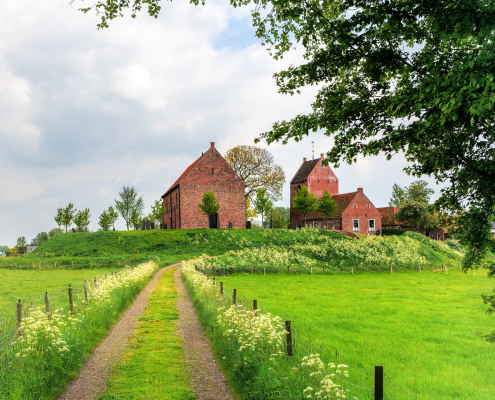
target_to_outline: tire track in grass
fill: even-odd
[[[180,269],[177,269],[174,274],[178,295],[177,308],[180,314],[178,325],[180,330],[180,334],[183,339],[187,362],[192,375],[192,383],[198,400],[235,400],[227,386],[225,377],[223,373],[220,369],[213,355],[210,344],[205,335],[198,320],[193,304],[188,295],[180,275]]]
[[[147,286],[140,294],[103,341],[95,350],[90,358],[74,381],[70,383],[66,390],[58,400],[95,400],[105,392],[106,386],[106,382],[109,377],[112,370],[125,351],[129,337],[137,327],[139,318],[143,313],[150,297],[158,282],[163,272],[174,267],[180,266],[182,264],[174,264],[158,271]]]

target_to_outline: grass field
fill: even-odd
[[[493,330],[494,318],[484,314],[486,307],[481,301],[479,293],[490,293],[495,283],[487,278],[483,270],[467,275],[460,272],[446,274],[426,272],[418,273],[322,275],[237,275],[217,278],[231,294],[236,287],[238,295],[250,300],[257,299],[259,308],[292,321],[293,329],[334,356],[337,350],[339,358],[372,373],[375,365],[383,365],[386,377],[396,384],[406,389],[422,400],[451,399],[480,399],[487,400],[495,398],[495,382],[493,378],[495,347],[486,343],[476,332]],[[385,389],[392,399],[405,399],[410,397],[386,382]],[[372,379],[362,383],[372,387]]]
[[[175,323],[178,318],[176,306],[177,300],[174,277],[175,269],[169,269],[163,273],[156,287],[140,320],[138,327],[130,339],[130,343],[122,359],[114,370],[107,384],[107,391],[99,400],[136,399],[148,399],[191,400],[195,399],[190,382],[190,377],[185,362],[184,350],[180,339],[177,335],[178,328]]]
[[[110,274],[111,269],[107,268],[100,268],[96,269],[72,270],[20,270],[0,269],[0,311],[11,305],[19,299],[23,299],[35,295],[42,294],[47,291],[57,290],[66,287],[70,284],[88,279],[92,279],[105,273]]]

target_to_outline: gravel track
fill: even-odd
[[[179,313],[178,325],[180,334],[183,340],[186,355],[186,359],[192,376],[192,382],[194,390],[198,400],[235,400],[227,386],[224,374],[220,369],[213,355],[210,345],[203,331],[196,315],[194,307],[188,295],[180,275],[180,268],[174,273],[178,297],[177,306]]]
[[[138,296],[130,308],[126,311],[118,322],[112,329],[108,335],[96,349],[75,380],[71,382],[59,400],[96,400],[105,392],[107,379],[108,379],[113,368],[117,363],[123,354],[128,344],[128,338],[133,333],[153,291],[160,277],[165,270],[182,265],[179,263],[160,269],[155,275],[147,286]]]

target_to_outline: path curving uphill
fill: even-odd
[[[59,400],[96,400],[103,394],[106,388],[106,382],[109,377],[112,370],[122,356],[127,345],[129,336],[133,333],[153,291],[160,277],[165,270],[175,267],[180,267],[180,263],[161,268],[138,296],[131,306],[123,315],[100,345],[97,346],[90,359],[85,365],[75,380],[71,382]]]

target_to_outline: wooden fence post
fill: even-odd
[[[312,266],[311,268],[311,276],[312,274]]]
[[[39,263],[39,269],[41,269],[41,260]]]
[[[72,289],[71,285],[69,285],[68,290],[68,294],[70,310],[71,314],[73,313],[73,296]]]
[[[419,264],[419,272],[421,273],[422,272],[421,269],[421,264]]]
[[[264,275],[266,275],[266,268],[264,266]]]
[[[54,265],[56,270],[57,266],[57,261],[56,260]]]
[[[325,271],[325,265],[323,263],[323,274]]]
[[[393,272],[392,267],[393,266],[389,265],[390,273],[392,273]]]
[[[288,356],[292,356],[293,355],[292,346],[291,326],[291,322],[289,321],[285,321],[285,325],[287,334],[286,336],[287,350],[287,354]]]
[[[357,264],[356,269],[356,273],[358,273],[359,264],[358,266]]]
[[[105,279],[107,279],[107,273],[105,273],[104,277],[105,275]]]
[[[287,271],[288,275],[290,272],[290,267],[288,264]]]
[[[384,393],[383,386],[383,366],[375,366],[375,400],[383,400],[383,391]]]
[[[72,266],[73,268],[74,265],[73,260],[71,260]]]
[[[252,269],[251,274],[255,273],[254,272],[254,266],[252,266]]]
[[[215,285],[216,287],[216,280],[215,275],[212,279],[214,287]]]
[[[87,281],[85,280],[83,284],[84,290],[85,302],[88,303],[88,292]]]
[[[51,320],[51,314],[50,303],[49,296],[47,292],[46,291],[44,297],[45,303],[45,307],[47,315],[48,320]]]
[[[207,276],[207,281],[209,281],[209,273]]]
[[[220,282],[220,294],[223,295],[223,282]]]
[[[236,305],[237,295],[237,289],[233,289],[233,305]]]
[[[255,298],[253,301],[253,311],[255,312],[255,316],[257,316],[257,309],[258,309],[257,305],[257,301]]]
[[[96,276],[94,279],[94,284],[96,290],[98,287],[98,280]]]
[[[21,299],[20,298],[17,304],[17,331],[18,335],[21,335],[21,326],[23,314]]]

